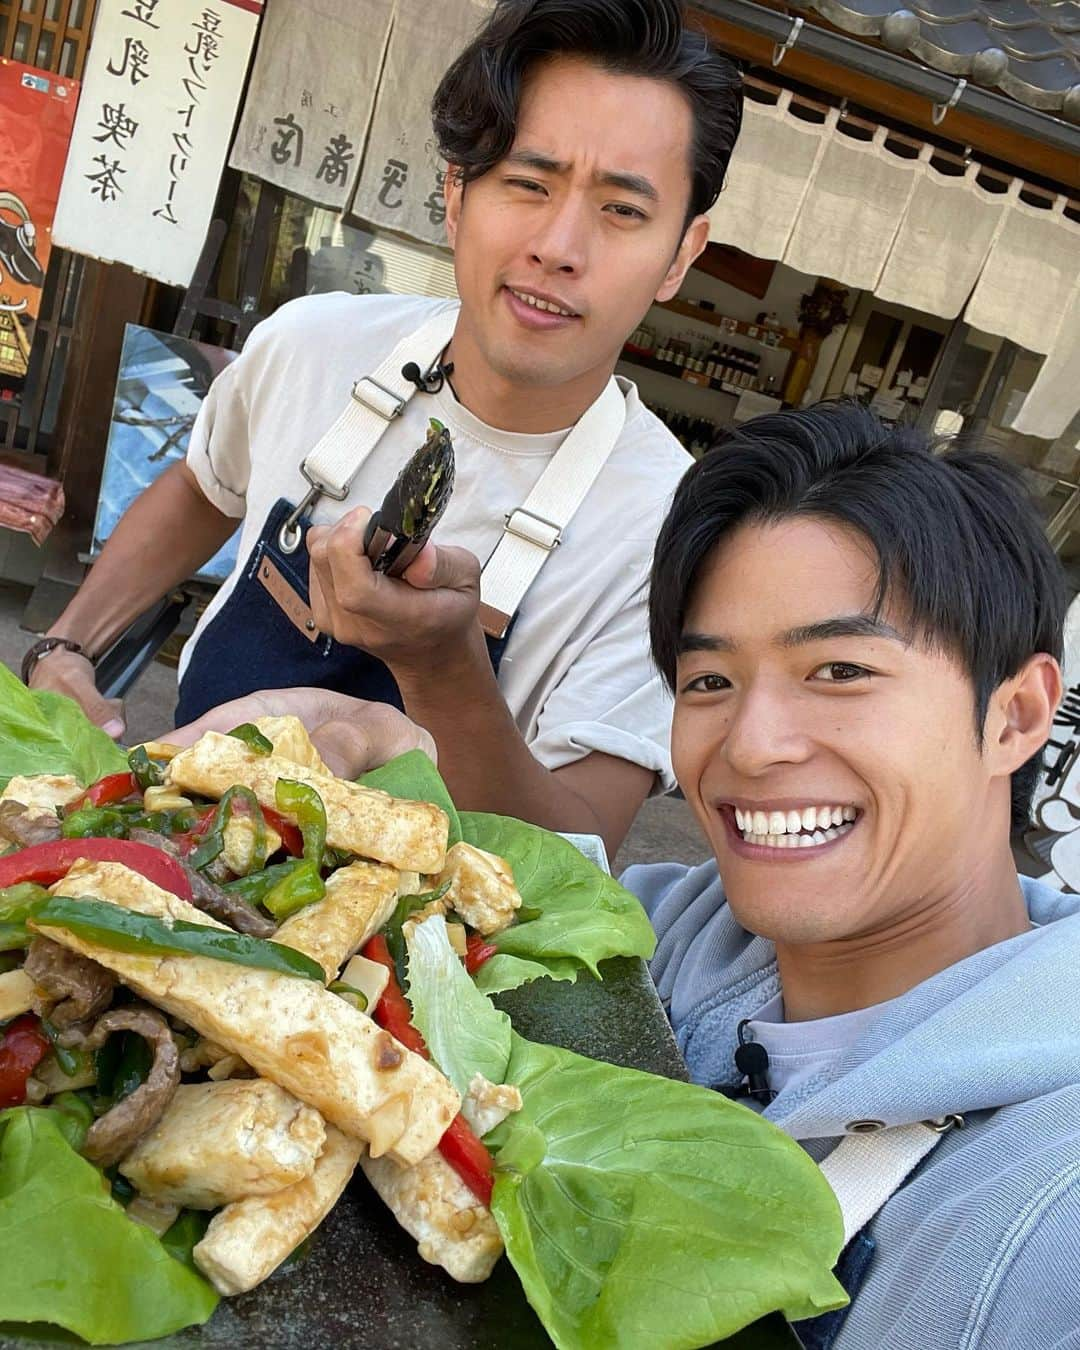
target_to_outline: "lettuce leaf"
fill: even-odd
[[[599,978],[598,962],[613,956],[636,956],[648,960],[655,948],[655,935],[641,903],[564,839],[536,826],[492,814],[463,812],[459,815],[465,841],[507,859],[526,908],[539,911],[537,917],[513,925],[489,939],[500,953],[519,959],[515,966],[501,965],[497,956],[480,968],[476,983],[490,994],[513,987],[542,974],[554,979],[574,978],[572,971],[586,969]]]
[[[842,1218],[833,1192],[815,1164],[793,1140],[754,1112],[705,1089],[588,1059],[564,1050],[527,1041],[512,1031],[504,1081],[518,1085],[525,1105],[485,1139],[497,1159],[492,1209],[512,1262],[530,1302],[559,1350],[688,1350],[726,1338],[778,1309],[793,1321],[843,1306],[847,1298],[831,1272],[843,1244]],[[410,990],[415,1020],[438,1063],[460,1086],[478,1069],[490,1078],[504,1041],[503,1016],[476,990],[451,950],[442,921],[428,920],[415,931],[411,947]]]
[[[441,807],[448,815],[450,823],[448,845],[450,846],[462,840],[460,819],[449,792],[436,767],[422,750],[413,750],[397,757],[381,767],[366,774],[358,780],[364,786],[379,789],[395,797],[429,802]]]
[[[0,1118],[0,1315],[5,1323],[52,1324],[73,1332],[92,1344],[116,1344],[153,1339],[208,1320],[219,1301],[216,1293],[200,1276],[173,1258],[149,1230],[129,1220],[104,1186],[100,1172],[70,1148],[50,1111],[15,1107]]]
[[[30,690],[5,666],[0,662],[0,791],[14,776],[44,773],[73,775],[84,787],[109,773],[123,771],[127,766],[125,754],[108,735],[92,724],[74,701],[53,692]]]
[[[511,1054],[511,1026],[509,1016],[494,1009],[465,972],[460,959],[450,945],[444,917],[437,914],[414,928],[408,943],[409,987],[417,1025],[423,1027],[424,1038],[435,1061],[464,1097],[474,1073],[481,1072],[491,1083],[503,1083]]]

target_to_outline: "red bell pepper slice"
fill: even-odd
[[[191,887],[184,869],[176,859],[161,851],[141,842],[118,839],[93,837],[82,839],[64,839],[36,844],[0,858],[0,889],[27,881],[48,887],[63,878],[78,859],[122,863],[155,884],[187,901],[192,902]]]
[[[466,970],[470,975],[474,975],[486,961],[498,953],[498,948],[491,944],[486,942],[480,934],[471,934],[466,941],[466,954],[464,960]]]
[[[372,1014],[375,1020],[396,1039],[408,1048],[426,1059],[430,1058],[423,1036],[411,1023],[411,1009],[398,983],[395,966],[384,936],[377,934],[364,946],[362,954],[368,959],[382,965],[388,970],[389,978],[387,985]]]
[[[78,798],[66,808],[65,813],[70,815],[75,811],[87,806],[100,807],[119,802],[141,791],[133,774],[128,772],[107,775],[92,785]]]
[[[438,1146],[441,1154],[466,1185],[486,1207],[490,1207],[494,1182],[494,1165],[492,1155],[482,1141],[473,1131],[463,1116],[459,1114],[442,1137]]]
[[[19,1106],[25,1104],[27,1080],[51,1048],[51,1044],[36,1016],[29,1014],[18,1017],[8,1025],[0,1042],[0,1108]]]
[[[459,1112],[440,1140],[439,1151],[465,1184],[484,1205],[490,1207],[494,1178],[494,1162],[490,1152]],[[395,966],[384,937],[380,934],[370,939],[363,949],[363,956],[386,967],[389,975],[388,983],[372,1014],[377,1023],[408,1048],[428,1060],[430,1056],[422,1035],[411,1023],[411,1009],[398,983]]]
[[[263,816],[268,827],[274,830],[281,838],[284,849],[295,858],[303,855],[303,838],[300,830],[297,825],[277,811],[271,808],[262,807]]]

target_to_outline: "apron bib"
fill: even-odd
[[[310,522],[299,521],[300,545],[289,554],[281,548],[279,536],[295,507],[283,497],[272,508],[242,574],[225,604],[200,636],[194,656],[180,683],[174,724],[184,726],[219,704],[261,689],[313,686],[404,709],[393,675],[383,661],[360,649],[342,644],[315,629],[309,606],[309,556],[305,541]],[[496,677],[512,628],[512,622],[502,637],[486,639]]]
[[[344,502],[354,478],[385,431],[427,380],[404,375],[405,369],[432,371],[453,336],[458,306],[439,308],[420,328],[402,340],[372,374],[357,379],[345,410],[299,466],[309,488],[296,506],[282,497],[273,507],[228,599],[199,637],[180,686],[175,723],[185,725],[217,705],[261,689],[313,686],[403,708],[393,675],[382,661],[364,651],[340,644],[317,630],[309,606],[307,533],[312,508],[323,495]],[[625,421],[625,399],[614,377],[565,438],[522,504],[505,517],[502,535],[482,571],[479,615],[496,675],[522,600],[616,444]]]

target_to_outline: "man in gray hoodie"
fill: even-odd
[[[684,478],[656,549],[651,606],[653,655],[676,696],[672,752],[680,785],[714,849],[715,861],[693,869],[672,865],[633,868],[622,880],[642,897],[659,935],[652,969],[694,1080],[743,1099],[807,1147],[838,1186],[851,1238],[838,1271],[854,1297],[850,1309],[799,1328],[816,1350],[1058,1350],[1080,1345],[1080,899],[1016,875],[1009,828],[1026,820],[1037,767],[1058,700],[1065,594],[1060,569],[1019,483],[997,458],[963,449],[940,455],[916,431],[887,428],[862,407],[830,406],[763,417],[734,432]]]

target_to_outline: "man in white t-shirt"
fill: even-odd
[[[88,661],[162,594],[197,569],[244,520],[239,564],[198,626],[181,672],[181,720],[257,689],[311,686],[400,705],[435,737],[442,770],[460,807],[510,813],[552,828],[599,833],[614,849],[649,791],[669,783],[669,701],[648,659],[645,594],[652,547],[668,501],[689,459],[624,381],[625,419],[613,449],[502,633],[481,624],[480,568],[563,441],[608,392],[623,342],[654,300],[672,298],[709,235],[706,213],[719,191],[741,119],[739,80],[733,64],[684,27],[682,0],[585,0],[569,9],[555,0],[500,0],[479,34],[447,73],[432,103],[436,135],[447,162],[446,219],[462,306],[434,363],[451,374],[436,394],[417,393],[387,425],[341,502],[322,496],[301,520],[302,545],[294,554],[274,544],[308,487],[300,466],[347,405],[354,385],[445,306],[413,297],[314,296],[290,303],[254,331],[242,355],[215,382],[193,432],[187,462],[169,470],[126,513],[83,587],[50,632],[61,644],[31,650],[29,680],[70,694],[115,734],[123,732],[120,711],[97,696]],[[399,580],[374,572],[363,551],[366,522],[410,454],[422,443],[431,416],[451,429],[457,462],[456,490],[436,537]]]

